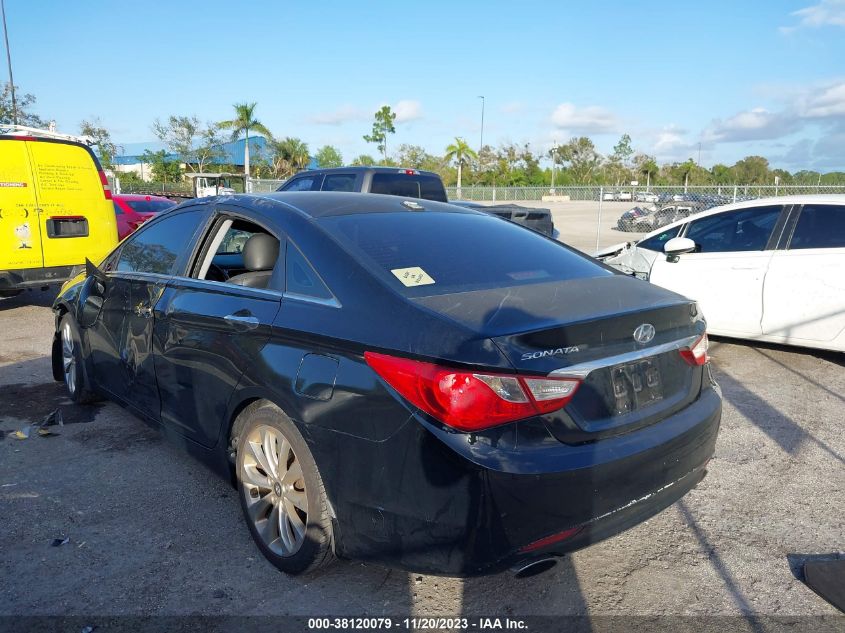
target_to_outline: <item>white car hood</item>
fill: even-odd
[[[635,243],[630,242],[606,248],[596,253],[596,258],[622,272],[647,280],[654,261],[663,254],[657,252],[637,247]]]

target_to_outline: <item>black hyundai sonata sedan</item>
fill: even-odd
[[[120,403],[234,481],[247,524],[261,552],[283,572],[300,573],[326,565],[334,556],[376,561],[408,570],[462,576],[519,568],[525,574],[548,567],[554,558],[625,530],[667,507],[697,485],[714,450],[722,401],[709,369],[705,323],[694,302],[608,268],[562,244],[497,217],[441,203],[379,195],[305,192],[231,196],[187,202],[147,223],[100,263],[66,284],[55,301],[54,375],[78,403],[102,396]]]

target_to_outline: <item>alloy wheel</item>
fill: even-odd
[[[72,330],[69,323],[65,323],[61,333],[62,364],[64,375],[64,380],[69,393],[73,396],[75,394],[77,383],[77,365],[75,353],[75,344]]]
[[[277,428],[266,425],[254,427],[245,439],[244,456],[242,461],[240,477],[249,517],[253,522],[256,532],[269,549],[280,556],[291,556],[299,550],[304,542],[307,522],[308,503],[301,464],[290,443]]]

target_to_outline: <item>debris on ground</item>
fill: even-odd
[[[60,434],[50,430],[49,427],[56,426],[64,426],[64,422],[61,410],[57,408],[44,417],[39,423],[27,425],[16,431],[9,433],[11,437],[20,440],[28,439],[31,435],[34,429],[38,435],[42,437],[58,436]]]
[[[69,537],[64,537],[66,538],[54,538],[51,544],[52,547],[58,547],[66,544],[70,541]]]

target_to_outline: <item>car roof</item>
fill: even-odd
[[[440,177],[434,172],[399,166],[395,167],[379,166],[344,166],[346,167],[328,168],[319,168],[299,172],[292,177],[307,175],[310,173],[323,173],[327,174],[336,173],[397,173],[406,174],[407,171],[412,171],[416,174],[435,177]]]
[[[719,213],[733,210],[764,206],[769,206],[774,204],[781,205],[812,204],[810,203],[823,204],[845,205],[845,194],[809,194],[805,195],[797,195],[761,198],[750,200],[739,201],[725,205],[715,207],[699,212],[692,216],[677,220],[642,236],[638,242],[658,234],[666,232],[668,229]],[[667,206],[689,204],[684,201],[679,201],[665,205]]]
[[[460,213],[476,215],[487,215],[468,208],[430,200],[383,194],[348,192],[277,192],[265,194],[240,194],[224,197],[225,202],[231,200],[235,205],[239,201],[255,203],[262,199],[281,203],[307,217],[316,218],[346,215],[402,212],[406,213],[435,212]]]

